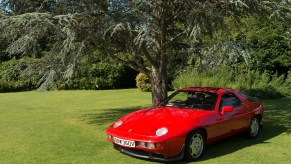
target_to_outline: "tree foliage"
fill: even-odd
[[[254,20],[248,20],[250,26],[254,26],[258,28],[255,30],[249,30],[245,33],[246,37],[246,43],[254,50],[252,55],[256,57],[256,64],[252,67],[257,67],[254,69],[267,70],[271,71],[274,73],[279,72],[277,73],[283,74],[287,77],[288,72],[291,68],[291,39],[290,35],[291,31],[291,23],[279,21],[273,21],[273,22],[266,20],[258,25],[258,22]]]
[[[43,63],[29,66],[32,67],[42,67],[43,73],[42,83],[46,86],[52,84],[55,78],[63,77],[67,78],[71,78],[76,67],[76,63],[83,56],[97,50],[101,51],[104,56],[108,56],[137,70],[148,76],[151,80],[153,98],[153,102],[164,99],[167,95],[168,79],[167,75],[170,55],[175,55],[183,50],[183,46],[178,46],[186,43],[189,51],[195,50],[205,35],[212,38],[217,30],[220,30],[220,35],[224,40],[228,40],[230,29],[227,25],[226,19],[230,19],[239,27],[241,18],[250,16],[266,18],[270,15],[280,17],[289,17],[290,8],[282,6],[276,1],[246,0],[221,0],[217,1],[209,0],[156,0],[152,1],[138,0],[121,0],[95,1],[91,0],[71,1],[64,0],[56,1],[50,0],[36,1],[24,0],[26,1],[8,0],[4,0],[1,4],[6,12],[0,16],[0,30],[11,45],[5,51],[10,54],[33,55],[35,56],[41,42],[48,53]]]

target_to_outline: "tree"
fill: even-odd
[[[277,21],[272,21],[267,20],[262,23],[255,20],[247,20],[249,26],[256,26],[256,30],[249,30],[245,33],[247,42],[251,48],[255,50],[253,55],[256,56],[256,61],[258,64],[253,66],[257,66],[259,70],[267,70],[273,73],[278,73],[287,77],[288,73],[291,69],[291,60],[290,56],[291,52],[291,40],[290,36],[291,28],[291,22]],[[251,29],[252,27],[248,28]]]
[[[39,1],[23,1],[33,9],[26,9],[25,5],[18,4],[16,0],[3,0],[2,5],[8,14],[2,14],[0,18],[0,30],[5,38],[9,39],[10,45],[5,51],[11,54],[17,54],[30,55],[35,53],[41,41],[45,40],[47,48],[49,52],[46,57],[47,61],[43,63],[37,63],[37,66],[43,68],[43,86],[51,84],[55,78],[61,77],[70,78],[76,66],[76,62],[81,56],[89,54],[93,51],[97,50],[101,51],[105,55],[114,59],[119,62],[126,64],[132,68],[145,74],[151,79],[153,102],[165,99],[167,95],[167,70],[169,55],[174,55],[180,51],[178,44],[180,42],[195,44],[200,41],[203,36],[207,35],[211,37],[216,30],[221,30],[221,35],[227,39],[230,29],[226,25],[225,20],[230,19],[240,25],[240,19],[250,15],[254,16],[267,17],[271,14],[284,17],[286,12],[290,12],[290,8],[282,7],[275,1],[245,0],[221,0],[217,1],[211,0],[111,0],[95,1],[91,0],[71,1],[62,0],[58,1],[47,0]]]

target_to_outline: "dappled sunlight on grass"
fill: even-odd
[[[290,134],[291,132],[291,98],[286,97],[286,98],[279,99],[267,100],[264,101],[265,111],[265,120],[269,122],[273,125],[282,126],[286,128],[286,133]]]

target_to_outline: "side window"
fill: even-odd
[[[222,95],[220,104],[220,108],[218,109],[222,110],[223,107],[226,106],[233,106],[234,108],[239,106],[243,104],[241,102],[234,94],[230,93],[225,93],[227,94]]]

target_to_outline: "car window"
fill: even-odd
[[[252,102],[254,102],[258,101],[258,99],[245,94],[241,92],[239,92],[240,95],[246,99]]]
[[[174,93],[174,95],[171,95],[169,99],[164,103],[163,104],[167,106],[178,107],[188,108],[206,110],[213,110],[215,106],[217,98],[217,94],[215,93],[210,92],[194,91],[181,91]]]
[[[186,101],[187,99],[188,93],[186,92],[179,92],[179,93],[175,95],[171,100],[170,98],[170,102],[171,102],[174,103],[172,102]]]
[[[234,108],[239,106],[243,104],[241,102],[234,94],[230,93],[229,93],[222,95],[220,105],[220,110],[225,106],[233,106]]]

